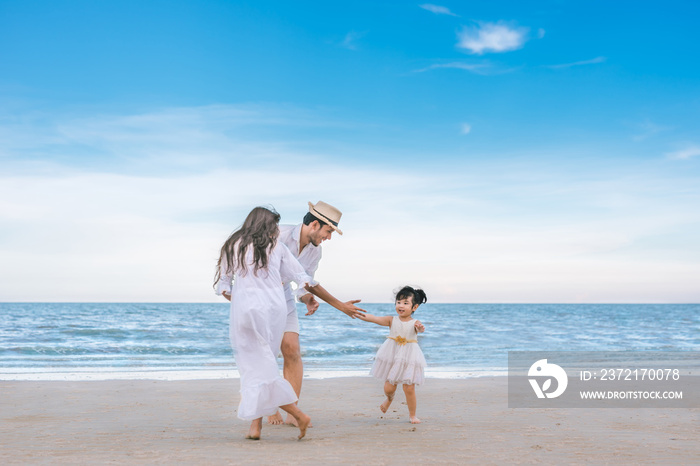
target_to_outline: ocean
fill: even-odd
[[[236,377],[235,363],[228,339],[229,304],[123,303],[0,303],[0,380],[89,380],[111,378],[150,378],[183,379]],[[426,332],[418,337],[429,367],[426,375],[436,377],[467,377],[507,374],[508,351],[700,351],[700,304],[435,304],[429,303],[420,307],[414,316],[425,324]],[[322,377],[335,374],[367,375],[375,352],[388,333],[388,328],[350,318],[324,303],[314,316],[304,317],[305,308],[299,305],[302,353],[307,377]],[[392,304],[362,304],[367,311],[376,315],[396,315]]]

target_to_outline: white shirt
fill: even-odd
[[[296,225],[279,225],[280,232],[278,241],[286,245],[292,254],[297,259],[304,269],[306,273],[313,279],[321,258],[322,254],[321,246],[316,246],[310,243],[300,252],[299,247],[302,224]],[[300,297],[308,293],[301,285],[296,291],[293,291],[288,280],[284,285],[285,295],[288,301],[293,300],[293,296]]]

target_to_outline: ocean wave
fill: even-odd
[[[207,364],[235,364],[228,338],[228,304],[47,303],[0,303],[0,368],[46,368],[86,366],[99,367],[172,367],[196,369]],[[623,351],[634,350],[657,351],[700,351],[700,305],[552,305],[442,304],[429,303],[422,306],[416,316],[426,324],[426,332],[418,337],[430,369],[455,368],[466,371],[506,366],[508,351]],[[313,317],[306,317],[300,306],[301,344],[304,364],[315,369],[368,370],[377,349],[388,335],[388,328],[348,318],[323,303],[320,309]],[[394,310],[390,304],[368,304],[362,306],[374,315],[390,315]]]

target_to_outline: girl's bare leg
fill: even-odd
[[[398,386],[387,381],[386,380],[384,387],[384,392],[386,396],[386,400],[380,405],[380,410],[384,413],[386,413],[394,398],[395,392]]]
[[[294,417],[297,422],[300,432],[298,439],[301,439],[305,436],[307,428],[309,427],[311,420],[309,416],[304,413],[299,409],[295,403],[284,405],[279,407],[289,414]]]
[[[414,384],[408,385],[404,384],[403,388],[406,398],[407,405],[409,410],[409,414],[410,422],[413,424],[421,423],[421,420],[416,417],[416,411],[417,403]]]
[[[259,418],[252,421],[251,424],[248,435],[244,438],[254,440],[259,440],[261,436],[262,424],[262,418]]]

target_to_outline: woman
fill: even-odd
[[[293,281],[300,286],[314,286],[318,284],[306,272],[283,243],[277,243],[280,216],[277,212],[261,207],[256,207],[249,214],[241,227],[230,236],[221,248],[215,284],[216,293],[231,301],[230,338],[241,380],[241,397],[238,410],[238,418],[252,421],[247,438],[257,440],[261,437],[262,417],[276,413],[278,406],[297,420],[300,431],[299,439],[303,438],[311,419],[296,406],[297,397],[290,383],[280,376],[277,361],[285,325],[287,311],[282,282]]]

